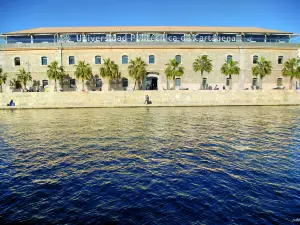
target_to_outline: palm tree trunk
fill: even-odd
[[[229,75],[229,89],[232,90],[232,77],[233,76]]]
[[[108,79],[108,91],[111,91],[111,81],[112,80]]]
[[[0,91],[2,94],[2,82],[0,85]],[[0,77],[0,79],[1,79],[1,78]]]
[[[136,86],[136,81],[137,83],[136,79],[135,82],[133,90],[135,90]]]
[[[201,75],[200,86],[200,90],[204,89],[203,88],[203,70],[201,70]]]
[[[82,90],[84,90],[84,79],[82,79]]]
[[[293,88],[293,77],[290,77],[290,84],[289,89],[292,90]]]
[[[262,90],[262,76],[260,75],[259,89]]]
[[[54,91],[57,92],[57,82],[55,78],[55,86]]]
[[[141,81],[137,80],[137,90],[140,90],[140,82]]]
[[[25,80],[24,82],[24,90],[27,91],[26,85],[27,87],[27,82]]]

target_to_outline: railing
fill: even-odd
[[[265,42],[69,42],[67,43],[28,43],[6,44],[0,44],[0,49],[17,48],[35,48],[52,47],[56,48],[73,47],[101,47],[99,46],[108,47],[116,47],[120,46],[125,47],[152,46],[165,46],[176,47],[174,46],[183,47],[242,47],[291,47],[300,48],[300,43],[287,43]]]

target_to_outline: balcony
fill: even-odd
[[[89,48],[116,48],[120,47],[125,48],[136,48],[140,47],[147,48],[155,47],[168,48],[253,48],[257,47],[264,48],[272,48],[276,47],[283,48],[296,48],[294,49],[300,48],[300,43],[289,43],[267,42],[67,42],[65,43],[26,43],[4,44],[0,44],[0,49],[5,50],[3,49],[22,48],[31,48],[29,49],[36,48],[80,48],[84,47]]]

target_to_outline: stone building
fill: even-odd
[[[240,75],[234,75],[232,81],[233,89],[255,89],[261,81],[252,75],[251,68],[257,63],[257,59],[262,56],[271,61],[273,67],[272,74],[263,79],[263,89],[270,89],[280,86],[289,88],[289,78],[282,77],[281,72],[284,62],[289,58],[300,56],[299,44],[289,42],[294,34],[289,32],[249,27],[154,27],[139,27],[73,27],[39,28],[5,33],[1,35],[6,43],[0,45],[0,64],[9,75],[5,90],[9,91],[14,88],[9,86],[9,80],[13,79],[21,68],[31,72],[33,80],[28,86],[39,86],[35,88],[42,90],[48,83],[49,91],[53,91],[54,81],[47,78],[47,67],[52,61],[56,61],[65,68],[68,75],[65,80],[62,89],[70,91],[81,91],[81,82],[74,77],[75,65],[80,61],[85,61],[91,65],[94,77],[87,82],[88,90],[108,90],[107,80],[99,76],[99,70],[103,63],[103,60],[109,58],[119,65],[122,79],[111,84],[112,90],[133,90],[135,81],[128,75],[128,65],[130,60],[140,57],[148,64],[146,79],[143,86],[144,89],[153,89],[162,90],[167,88],[167,81],[164,71],[169,60],[176,58],[185,69],[184,75],[171,84],[176,89],[183,89],[198,90],[200,86],[213,88],[217,85],[220,89],[229,88],[229,79],[220,72],[222,64],[231,59],[239,62],[241,70]],[[201,81],[200,74],[193,71],[193,63],[197,57],[205,54],[212,60],[213,70],[210,74],[205,73]],[[293,85],[299,87],[299,81],[295,80]]]

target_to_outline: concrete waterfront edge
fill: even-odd
[[[87,92],[38,92],[0,93],[0,109],[30,109],[65,108],[112,108],[135,107],[181,107],[204,106],[250,106],[273,105],[300,105],[300,91],[292,90],[228,90],[194,91],[188,90],[182,91],[169,90],[171,91],[135,91]],[[144,105],[145,95],[149,95],[153,105]],[[8,107],[7,105],[11,99],[16,103],[16,107]]]

